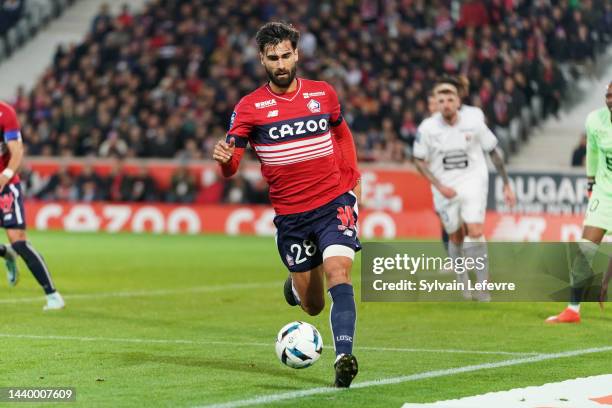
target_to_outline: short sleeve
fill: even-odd
[[[341,124],[343,119],[341,112],[341,107],[338,96],[334,88],[330,84],[326,83],[327,87],[328,98],[330,109],[330,125],[335,127]]]
[[[493,133],[484,122],[485,121],[480,121],[480,124],[478,132],[478,139],[481,147],[484,151],[488,153],[494,150],[499,142]]]
[[[417,130],[414,144],[413,149],[413,156],[417,159],[424,160],[428,160],[429,156],[429,147],[427,141],[426,132],[424,132],[423,126],[419,126]]]
[[[247,104],[242,99],[235,107],[230,119],[229,128],[226,138],[227,143],[233,137],[235,140],[236,147],[241,148],[246,148],[253,125],[249,113],[246,108]]]
[[[2,115],[0,118],[1,127],[3,131],[4,142],[19,140],[21,140],[20,124],[18,120],[17,115],[13,108],[7,105],[2,105],[0,108],[0,112]]]

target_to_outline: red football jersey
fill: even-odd
[[[0,101],[0,172],[6,168],[10,160],[11,155],[6,144],[8,141],[17,140],[21,140],[20,125],[15,110],[7,103]],[[16,183],[20,181],[17,173],[8,183]]]
[[[240,158],[243,149],[250,143],[261,163],[262,174],[270,186],[270,199],[277,214],[292,214],[312,210],[325,204],[351,189],[347,177],[353,178],[352,174],[340,174],[346,170],[335,139],[332,135],[331,128],[339,125],[342,121],[341,110],[337,95],[332,86],[325,82],[297,78],[297,90],[291,93],[275,94],[268,85],[263,86],[243,98],[236,106],[231,119],[227,140],[235,138],[236,148]]]

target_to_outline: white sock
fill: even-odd
[[[469,257],[474,259],[479,258],[483,259],[484,267],[480,269],[475,268],[476,277],[478,282],[482,282],[489,279],[488,266],[488,253],[486,241],[483,234],[482,236],[476,238],[466,237],[464,241],[464,252],[466,257]]]
[[[453,265],[456,259],[464,256],[463,249],[463,244],[456,244],[449,240],[448,252],[449,256],[453,259]],[[463,284],[464,291],[464,295],[469,295],[469,276],[466,270],[465,272],[461,273],[456,273],[455,281]]]
[[[580,304],[568,304],[568,308],[578,313],[580,312]]]

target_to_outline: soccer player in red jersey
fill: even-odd
[[[324,308],[324,282],[332,299],[330,321],[336,354],[335,368],[336,374],[335,387],[349,387],[358,370],[357,360],[352,353],[356,318],[354,295],[350,274],[355,254],[361,247],[357,234],[357,198],[351,189],[358,188],[359,174],[352,135],[342,116],[337,94],[329,83],[296,77],[299,32],[288,24],[272,22],[261,27],[256,36],[261,62],[267,73],[269,82],[241,99],[233,111],[227,136],[216,144],[212,157],[220,163],[224,176],[229,177],[236,172],[246,147],[249,142],[261,164],[261,173],[270,186],[270,199],[276,213],[277,245],[281,259],[290,272],[285,288],[285,298],[290,305],[299,304],[308,315],[318,315]]]
[[[0,225],[5,229],[10,245],[0,244],[0,256],[4,257],[7,268],[9,286],[15,286],[18,281],[18,271],[16,263],[17,255],[21,256],[32,273],[46,294],[47,302],[43,309],[48,310],[60,309],[64,307],[64,300],[56,289],[51,278],[49,271],[42,257],[26,238],[25,212],[19,177],[16,173],[21,163],[23,156],[23,147],[19,121],[13,108],[4,102],[0,101],[0,159]]]

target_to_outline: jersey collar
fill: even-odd
[[[291,93],[279,94],[273,92],[269,85],[270,84],[266,84],[265,88],[273,97],[284,100],[289,101],[293,101],[297,95],[299,95],[301,88],[302,82],[300,78],[296,78],[296,79],[298,83],[297,87],[295,91]]]

